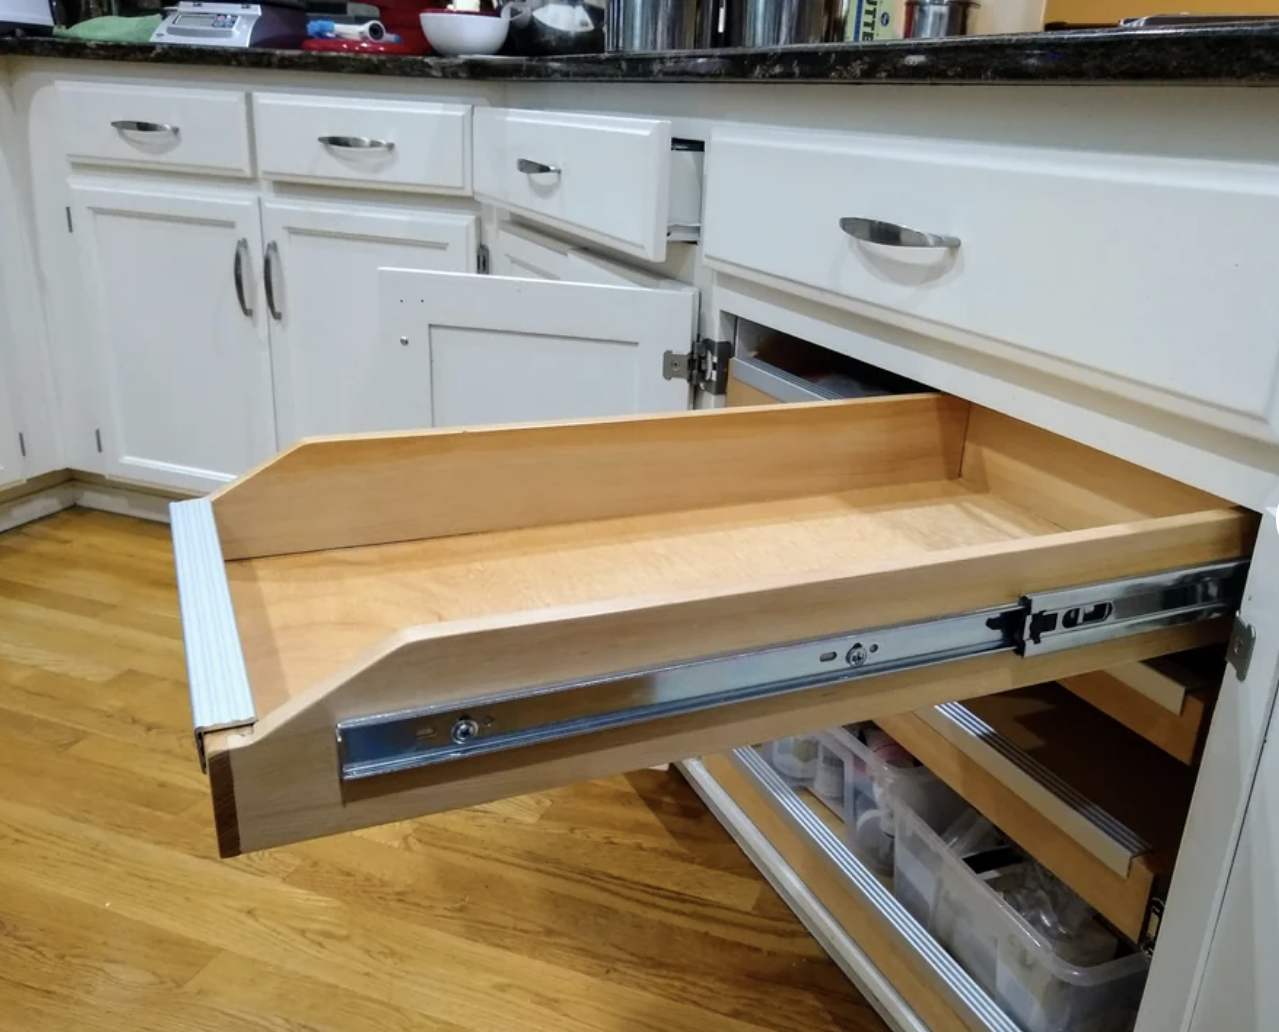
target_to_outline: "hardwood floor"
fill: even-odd
[[[209,800],[191,740],[181,639],[167,527],[75,509],[0,536],[0,1031],[221,1032],[321,1032],[646,1030],[704,1032],[708,1029],[879,1032],[885,1028],[678,775],[649,771],[227,861],[216,860]]]

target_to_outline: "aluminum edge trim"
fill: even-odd
[[[976,744],[993,750],[1019,769],[1134,857],[1151,851],[1152,847],[1138,834],[1041,764],[960,703],[948,703],[934,707],[934,712],[971,738]]]
[[[257,719],[227,580],[211,501],[206,498],[173,503],[169,508],[194,731],[199,743],[204,732],[248,725]],[[202,766],[204,758],[202,745],[200,751]]]
[[[807,808],[753,748],[734,750],[730,755],[735,766],[768,800],[793,830],[813,841],[852,894],[859,896],[880,915],[892,933],[926,965],[949,1000],[966,1014],[977,1027],[992,1032],[1020,1032],[1019,1028],[972,979],[957,962],[901,905],[856,858],[822,821]]]
[[[800,877],[699,760],[686,760],[676,764],[699,796],[757,868],[886,1023],[897,1032],[929,1032],[927,1025],[808,887]]]

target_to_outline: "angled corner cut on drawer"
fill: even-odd
[[[232,733],[218,738],[219,810],[235,828],[223,848],[253,849],[479,802],[854,720],[1001,691],[1221,640],[1228,620],[1166,626],[1110,641],[1024,657],[1007,648],[938,666],[846,680],[837,675],[816,687],[633,724],[356,780],[341,774],[338,724],[589,682],[596,697],[618,692],[617,675],[1002,607],[1021,607],[1024,595],[1235,560],[1250,555],[1257,518],[1066,441],[1036,439],[952,397],[916,396],[567,424],[368,436],[305,442],[219,493],[211,502],[257,719],[251,735]],[[568,702],[563,691],[538,695],[552,715]]]

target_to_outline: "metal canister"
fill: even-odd
[[[606,47],[609,52],[642,52],[686,50],[717,45],[719,41],[716,36],[720,22],[718,15],[723,0],[609,0],[606,25]]]
[[[937,38],[968,35],[972,11],[980,5],[974,0],[907,0],[906,13],[905,36],[909,38]]]
[[[837,0],[729,0],[727,20],[731,45],[749,47],[767,47],[835,41],[837,37],[836,24],[842,21],[843,4]]]

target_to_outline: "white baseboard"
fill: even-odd
[[[0,533],[51,515],[75,505],[75,493],[71,482],[64,482],[59,484],[41,489],[31,494],[0,502]]]
[[[169,504],[177,498],[152,493],[108,482],[87,482],[76,480],[71,482],[75,496],[74,504],[86,508],[139,518],[156,522],[169,523]]]
[[[64,480],[0,502],[0,533],[75,506],[158,522],[169,523],[169,504],[180,497],[156,493],[96,477],[81,479],[73,473],[71,479]]]

